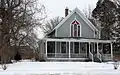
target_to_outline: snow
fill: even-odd
[[[119,4],[120,6],[120,1],[118,0],[109,0],[112,2],[118,7]]]
[[[107,63],[103,63],[87,62],[35,62],[27,61],[24,61],[15,63],[11,64],[8,64],[7,66],[7,70],[2,70],[0,67],[0,75],[120,75],[120,68],[119,68],[116,70],[115,70],[112,62],[110,63],[111,62]]]

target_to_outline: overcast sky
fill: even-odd
[[[83,10],[88,10],[89,5],[92,9],[94,9],[98,0],[42,0],[42,2],[45,6],[47,11],[48,17],[49,18],[53,18],[57,16],[65,17],[64,16],[64,10],[67,6],[70,10],[72,10],[77,7],[83,12]]]
[[[64,17],[64,10],[67,6],[70,10],[72,10],[77,7],[78,8],[83,12],[84,9],[85,11],[88,10],[89,5],[91,9],[94,9],[98,0],[40,0],[38,1],[42,2],[42,4],[44,4],[46,8],[47,12],[48,19],[50,19],[58,16],[63,17]],[[43,32],[37,30],[36,34],[37,33],[38,33],[38,37],[41,38],[43,38],[44,34],[43,36]]]

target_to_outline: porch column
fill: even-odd
[[[86,42],[86,58],[87,56],[87,48],[88,50],[87,46],[88,44]]]
[[[90,41],[89,43],[89,55],[90,53]]]
[[[46,41],[46,58],[47,56],[47,39]]]
[[[98,45],[98,41],[97,43],[97,56],[99,52]]]
[[[71,56],[70,51],[70,40],[69,42],[69,61]]]
[[[93,61],[93,55],[90,50],[90,45],[91,43],[89,41],[89,57],[91,54],[92,63]]]
[[[55,43],[55,56],[56,58],[56,54],[57,50],[56,52],[57,49],[56,44],[56,40]]]
[[[113,60],[113,43],[109,43],[111,44],[111,57]]]

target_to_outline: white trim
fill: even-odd
[[[57,49],[56,45],[56,42],[58,41],[55,41],[55,58],[56,56],[56,49],[57,51],[56,47]]]
[[[110,46],[111,44],[111,59],[113,59],[113,44],[111,42]]]
[[[75,8],[72,12],[61,21],[53,30],[58,29],[62,24],[63,26],[63,23],[67,21],[75,12],[88,24],[86,25],[89,25],[92,30],[95,31],[95,30],[98,31],[98,29],[85,17],[78,8]]]
[[[69,61],[71,56],[70,51],[70,44],[71,42],[69,40]]]
[[[92,43],[89,42],[89,54],[91,51],[90,52],[91,45],[90,44]]]
[[[98,45],[98,41],[97,43],[97,56],[99,52]]]
[[[101,31],[97,32],[99,33],[99,40],[101,37]]]
[[[84,60],[88,58],[69,58],[71,59],[67,58],[49,58],[48,56],[47,60],[61,60],[59,61],[64,60]]]
[[[70,27],[70,33],[69,37],[71,37],[71,23],[69,27]]]
[[[110,40],[103,40],[91,39],[58,39],[46,38],[47,41],[56,41],[67,42],[71,41],[69,42],[93,42],[106,43],[112,43],[114,41]]]
[[[95,37],[95,30],[94,32],[94,39]]]
[[[75,15],[75,17],[74,19],[70,24],[70,37],[74,37],[74,26],[76,26],[72,24],[75,20],[80,23],[77,19]],[[75,37],[81,37],[81,33],[82,29],[81,31],[82,28],[82,25],[80,24],[78,25],[77,26],[77,36]],[[80,35],[79,33],[80,36],[78,36],[78,26],[80,26]],[[73,30],[72,33],[73,36],[71,36],[71,25],[73,27],[72,30]]]
[[[82,30],[82,25],[80,25],[80,37],[83,37],[81,36]]]
[[[95,43],[93,43],[94,45],[94,51],[92,52],[95,52],[96,51],[95,47]]]
[[[78,34],[78,26],[80,25],[77,25],[77,37],[79,37]],[[79,33],[79,35],[80,35],[80,34]]]
[[[55,31],[55,37],[57,37],[57,28]]]
[[[87,43],[85,43],[86,47],[86,58],[87,56]]]
[[[74,33],[73,31],[72,33],[72,38],[74,35]],[[74,26],[74,24],[72,29],[73,29],[74,32]],[[72,25],[72,24],[71,23],[71,25]]]
[[[45,47],[46,51],[46,58],[47,56],[47,39],[46,42],[46,49]]]

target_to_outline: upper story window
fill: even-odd
[[[74,20],[71,25],[71,37],[80,37],[80,23],[76,20]]]

